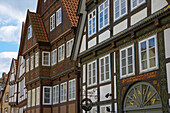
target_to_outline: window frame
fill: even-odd
[[[102,2],[98,7],[98,27],[99,31],[103,29],[109,25],[110,23],[110,0],[106,0]],[[108,23],[106,25],[104,24],[105,20],[104,18],[105,14],[105,11],[108,7],[108,13],[107,11],[108,15]],[[100,28],[100,22],[101,24],[100,19],[100,13],[103,12],[103,26],[104,27]],[[104,6],[107,1],[108,1],[108,6],[104,7]],[[100,12],[100,6],[103,5],[103,8]]]
[[[152,35],[144,39],[139,41],[138,44],[139,49],[138,47],[139,51],[138,49],[139,52],[139,73],[143,73],[158,69],[159,68],[158,53],[158,47],[157,34],[153,34],[155,35]],[[151,67],[151,69],[149,65],[150,65],[149,60],[149,56],[148,58],[149,55],[149,51],[148,53],[149,49],[148,51],[149,48],[148,45],[149,47],[148,42],[151,38],[152,39],[153,37],[155,40],[155,67]],[[147,68],[143,70],[142,70],[141,55],[141,48],[140,44],[143,42],[145,42],[146,40],[146,49],[147,57],[146,55],[147,59],[146,57],[147,63]]]
[[[50,32],[54,30],[55,28],[55,13],[51,15],[50,18]]]
[[[39,51],[35,53],[35,67],[36,69],[39,65]]]
[[[29,71],[29,58],[27,58],[26,61],[26,73],[30,72]]]
[[[62,11],[61,8],[60,8],[56,11],[56,26],[59,26],[62,23]],[[58,15],[57,15],[58,12],[61,17],[58,18]],[[58,19],[60,19],[58,20]],[[59,22],[59,23],[58,23]]]
[[[58,62],[60,62],[64,60],[65,58],[65,44],[63,44],[59,46],[58,49]],[[61,49],[61,60],[60,57],[60,47]],[[62,52],[62,46],[64,48]],[[63,59],[62,57],[63,54]]]
[[[30,70],[33,70],[34,68],[34,55],[32,55],[31,58],[30,66]]]
[[[67,43],[66,43],[66,57],[68,58],[69,57],[71,56],[72,48],[73,48],[73,44],[74,44],[74,38],[70,39],[69,41],[67,41]],[[69,47],[68,47],[68,44],[69,44]],[[73,42],[71,43],[71,42]],[[71,45],[70,45],[71,44]]]
[[[59,102],[59,93],[60,91],[59,92],[60,88],[59,90],[59,85],[57,85],[53,86],[53,103],[54,104],[58,104]],[[56,100],[57,97],[58,99],[57,98],[58,101],[54,101],[55,100]],[[54,88],[55,90],[55,95],[54,94]],[[58,86],[58,90],[57,92],[57,88]],[[54,95],[55,97],[54,99]]]
[[[129,77],[130,76],[136,75],[135,74],[135,46],[136,45],[133,44],[129,45],[119,50],[120,54],[120,63],[119,61],[120,65],[120,79]],[[132,58],[133,72],[128,74],[127,75],[128,69],[128,60],[129,62],[128,57],[129,57],[128,54],[128,49],[131,48],[132,46]],[[122,75],[122,53],[121,52],[125,50],[126,52],[126,58],[125,56],[126,62],[126,74],[124,75]]]
[[[29,25],[27,32],[27,39],[30,40],[28,39],[32,38],[32,25]]]
[[[39,105],[40,105],[40,87],[37,87],[36,90],[36,106]],[[38,97],[39,95],[39,99]]]
[[[52,101],[52,87],[50,86],[43,86],[43,105],[51,105]],[[45,103],[45,88],[49,88],[50,90],[49,94],[50,92],[50,99],[49,97],[50,101],[49,103]]]
[[[61,103],[67,102],[67,82],[63,82],[65,83],[61,83],[60,86],[60,103]],[[64,91],[65,93],[64,89],[64,85],[66,84],[66,100],[64,100],[64,95],[65,97]],[[62,94],[61,95],[62,91],[61,92],[62,89],[62,84],[63,86],[63,100],[61,100]]]
[[[100,83],[104,83],[110,81],[111,81],[111,67],[110,62],[111,64],[110,60],[111,62],[110,55],[111,54],[109,54],[104,56],[100,58],[99,59],[99,77]],[[105,58],[108,57],[109,57],[109,79],[106,79],[106,66],[105,61],[106,63]],[[101,59],[104,59],[104,80],[102,82],[101,79]]]
[[[95,34],[96,34],[97,23],[96,14],[96,8],[92,10],[88,15],[88,26],[89,26],[88,29],[88,38],[89,38]],[[91,31],[92,29],[91,33],[92,31],[91,36],[89,33],[89,29],[90,25],[89,25],[89,21],[92,21],[92,25],[91,23],[92,27]],[[95,22],[94,20],[95,23],[95,26],[93,26],[94,22],[93,24],[93,18],[95,18]],[[94,34],[93,31],[94,27],[95,29]],[[90,16],[90,15],[93,15],[91,19]],[[92,14],[95,12],[95,15]]]
[[[32,100],[31,95],[31,90],[28,91],[28,92],[27,105],[28,108],[31,107],[31,98]]]
[[[42,66],[50,66],[50,52],[44,51],[42,51]],[[48,64],[44,64],[44,54],[47,53],[48,55]]]
[[[31,103],[32,108],[34,106],[35,106],[36,101],[36,97],[34,96],[36,96],[35,92],[35,88],[33,89],[32,90]]]
[[[126,4],[125,2],[126,12],[123,14],[121,14],[121,2],[122,4],[121,0],[114,0],[113,5],[113,10],[114,14],[113,12],[114,21],[116,21],[123,17],[124,16],[128,14],[128,0],[125,0]],[[116,15],[116,11],[115,2],[116,2],[119,1],[119,17],[116,18],[115,13]]]
[[[97,60],[95,60],[93,61],[88,63],[87,66],[87,87],[89,87],[97,85]],[[92,68],[93,70],[93,67],[92,64],[95,63],[95,80],[96,82],[92,84],[89,85],[89,65],[91,65],[92,66],[91,69],[91,75],[93,75]],[[93,77],[91,77],[91,83],[93,81]]]
[[[139,0],[137,0],[137,4],[134,8],[133,5],[133,0],[130,0],[131,3],[130,4],[131,11],[132,11],[139,7],[145,3],[146,3],[146,0],[143,0],[143,2],[139,3]]]
[[[51,64],[52,66],[56,64],[57,62],[57,49],[54,49],[51,53]]]
[[[68,92],[69,101],[75,100],[76,99],[76,79],[69,80],[69,88],[68,89],[69,91]],[[70,86],[70,82],[72,84],[72,87]],[[71,93],[71,97],[70,97],[70,93]],[[73,93],[74,93],[74,97],[73,97]],[[75,83],[73,84],[73,83]],[[73,82],[74,81],[74,82]]]

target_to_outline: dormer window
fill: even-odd
[[[28,28],[28,34],[27,32],[28,36],[28,38],[29,40],[32,36],[32,27],[31,24]]]
[[[62,23],[62,18],[61,11],[61,7],[58,11],[57,9],[56,16],[56,26],[57,26]]]

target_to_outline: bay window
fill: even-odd
[[[50,52],[47,52],[43,51],[42,54],[42,66],[50,66]]]

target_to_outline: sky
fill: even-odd
[[[21,35],[21,30],[23,20],[25,22],[27,10],[28,9],[33,12],[35,12],[36,11],[37,3],[38,0],[0,0],[0,77],[1,77],[3,72],[4,72],[8,73],[11,65],[12,58],[17,58],[19,46]]]

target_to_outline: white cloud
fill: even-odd
[[[8,73],[11,65],[12,58],[15,58],[16,60],[18,53],[16,52],[1,52],[0,55],[0,63],[1,61],[0,68],[0,77],[1,77],[3,72],[4,72]]]

